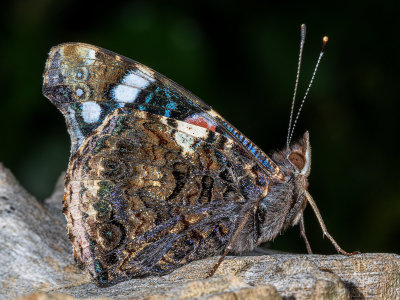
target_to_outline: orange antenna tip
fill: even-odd
[[[328,41],[328,36],[324,36],[323,39],[322,50],[320,51],[324,52],[326,48],[326,45]]]

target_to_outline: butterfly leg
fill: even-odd
[[[305,231],[304,219],[303,214],[300,219],[300,225],[299,223],[300,229],[300,233],[305,242],[308,254],[313,254],[308,240]]]
[[[232,249],[233,245],[247,222],[253,210],[251,207],[246,213],[242,220],[241,221],[233,236],[229,242],[228,246],[225,248],[224,252],[218,261],[210,272],[205,278],[209,278],[213,276],[220,265],[226,256]]]
[[[350,253],[347,252],[342,249],[328,232],[321,215],[316,205],[316,204],[310,194],[306,191],[305,194],[307,198],[308,203],[310,204],[318,220],[324,235],[329,239],[338,252],[344,255],[350,256],[353,255],[358,254],[361,252],[357,251]]]

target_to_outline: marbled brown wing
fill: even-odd
[[[248,210],[265,192],[268,184],[266,176],[253,159],[236,144],[224,136],[200,127],[157,115],[124,107],[115,110],[93,134],[88,137],[71,159],[66,180],[66,192],[64,200],[64,209],[68,222],[68,229],[77,261],[92,274],[99,285],[107,285],[131,277],[137,277],[154,274],[160,275],[165,274],[191,261],[221,253],[230,240],[244,210]],[[248,237],[255,242],[256,237]]]
[[[277,172],[279,168],[260,150],[224,119],[198,98],[175,83],[146,66],[117,54],[92,45],[77,43],[68,43],[54,47],[50,52],[44,74],[43,94],[64,114],[71,137],[71,157],[66,180],[64,204],[64,211],[68,221],[68,229],[78,263],[89,271],[100,285],[107,285],[125,278],[167,273],[192,260],[219,254],[226,246],[242,217],[266,193],[269,175]],[[258,233],[253,229],[243,231],[243,235],[233,247],[236,252],[252,248]]]

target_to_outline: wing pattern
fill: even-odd
[[[72,143],[70,161],[66,178],[63,206],[68,223],[68,231],[78,263],[89,271],[99,285],[109,285],[125,278],[168,273],[190,261],[218,254],[225,249],[240,221],[240,217],[264,195],[268,187],[268,173],[275,172],[277,168],[272,161],[234,128],[202,101],[165,77],[140,64],[106,50],[85,44],[63,44],[52,49],[45,68],[43,92],[65,116]],[[248,236],[248,243],[256,243],[256,237]],[[234,245],[234,250],[245,248],[243,245]]]

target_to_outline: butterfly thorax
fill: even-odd
[[[279,233],[289,227],[297,224],[306,206],[307,202],[305,195],[308,187],[308,177],[310,173],[311,161],[311,149],[309,141],[309,135],[307,131],[300,140],[281,151],[277,151],[272,154],[271,158],[279,167],[281,176],[273,176],[270,182],[267,196],[261,201],[256,213],[258,222],[259,234],[257,244],[274,239]]]

